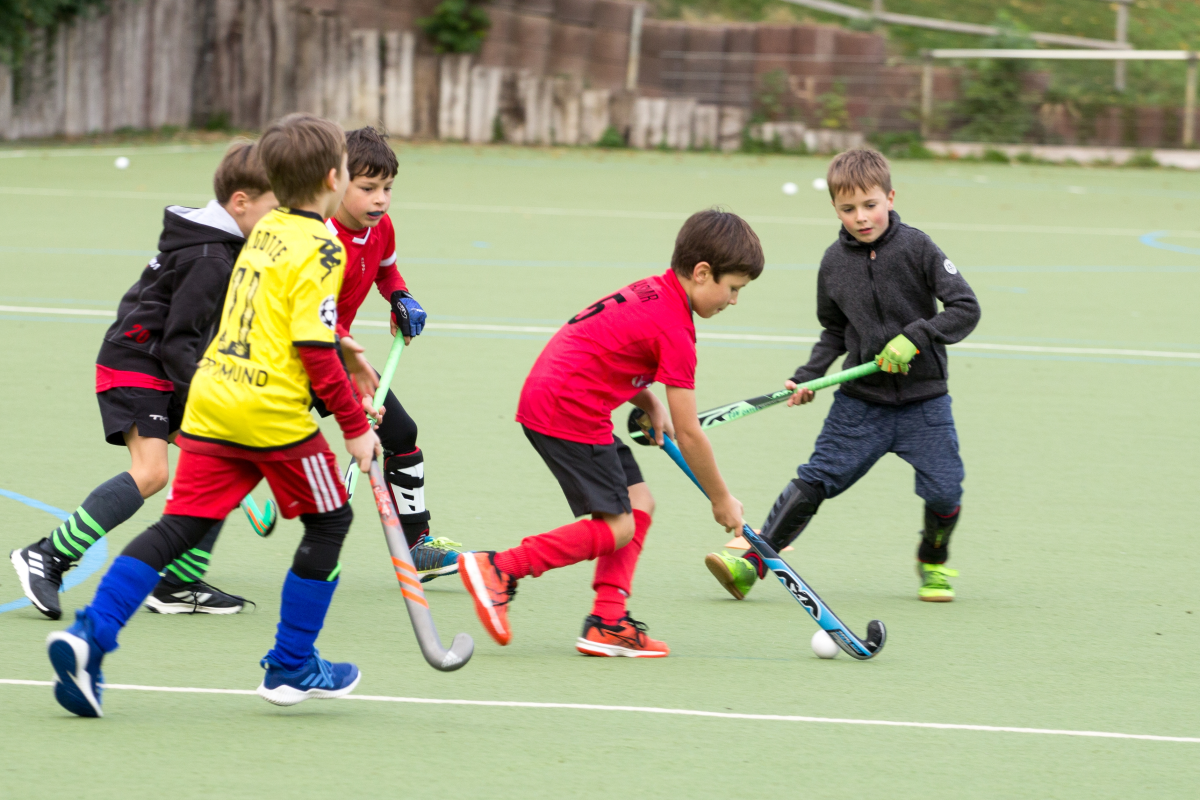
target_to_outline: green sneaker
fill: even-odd
[[[758,579],[757,572],[753,564],[745,558],[731,555],[726,550],[719,554],[715,553],[708,554],[705,559],[705,565],[722,586],[737,600],[743,600]]]
[[[947,577],[957,577],[959,572],[942,564],[929,564],[917,562],[917,573],[923,584],[918,592],[919,599],[928,602],[952,602],[955,597],[955,591],[947,581]]]
[[[463,545],[444,537],[432,538],[427,535],[412,548],[411,553],[421,583],[426,583],[440,576],[454,574],[458,571],[457,560],[461,553]]]

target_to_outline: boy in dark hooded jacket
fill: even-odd
[[[856,149],[838,155],[830,164],[827,181],[833,205],[843,225],[837,241],[827,249],[818,272],[817,313],[823,331],[808,360],[784,386],[789,389],[823,375],[844,352],[843,370],[874,361],[881,372],[841,385],[811,456],[776,500],[761,532],[778,552],[793,542],[810,522],[822,502],[849,489],[886,453],[895,453],[914,467],[916,492],[925,502],[922,539],[917,552],[918,598],[927,602],[950,602],[956,594],[947,579],[958,574],[947,566],[949,539],[959,519],[964,474],[948,391],[947,345],[962,341],[976,326],[980,317],[979,303],[964,277],[928,235],[903,223],[895,210],[888,161],[875,150]],[[752,550],[744,557],[712,553],[705,558],[709,570],[735,598],[741,599],[767,570]],[[788,401],[788,406],[811,402],[814,392],[801,388]]]
[[[64,572],[74,566],[92,544],[132,516],[148,498],[161,490],[168,482],[167,446],[180,426],[190,384],[200,358],[215,332],[233,265],[250,230],[277,203],[254,144],[242,142],[229,147],[214,176],[215,197],[205,208],[167,207],[157,253],[119,303],[116,322],[107,330],[97,359],[96,388],[106,442],[130,449],[131,468],[97,486],[65,523],[41,540],[10,555],[26,596],[47,618],[58,619],[62,613],[58,597]],[[216,523],[202,542],[169,565],[146,605],[161,613],[238,613],[245,600],[218,590],[202,581],[221,521]]]

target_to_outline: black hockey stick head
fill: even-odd
[[[644,446],[654,446],[656,442],[648,436],[647,432],[650,428],[648,416],[639,408],[634,407],[630,412],[627,424],[627,428],[629,436],[634,442]]]

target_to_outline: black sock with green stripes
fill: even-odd
[[[128,472],[123,472],[95,488],[69,519],[51,533],[48,542],[54,553],[74,561],[79,560],[91,545],[131,517],[140,509],[144,502],[136,483]]]
[[[197,545],[184,552],[179,558],[167,565],[161,574],[164,582],[175,587],[184,586],[202,580],[208,569],[217,538],[225,520],[218,520],[211,527]]]

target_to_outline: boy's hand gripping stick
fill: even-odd
[[[800,384],[793,390],[784,389],[700,412],[698,416],[702,429],[709,429],[741,418],[784,402],[795,393],[803,389],[815,391],[869,375],[881,370],[875,363],[871,362]],[[631,411],[627,427],[631,439],[643,445],[654,445],[653,439],[647,439],[637,421],[644,412],[636,408]]]

